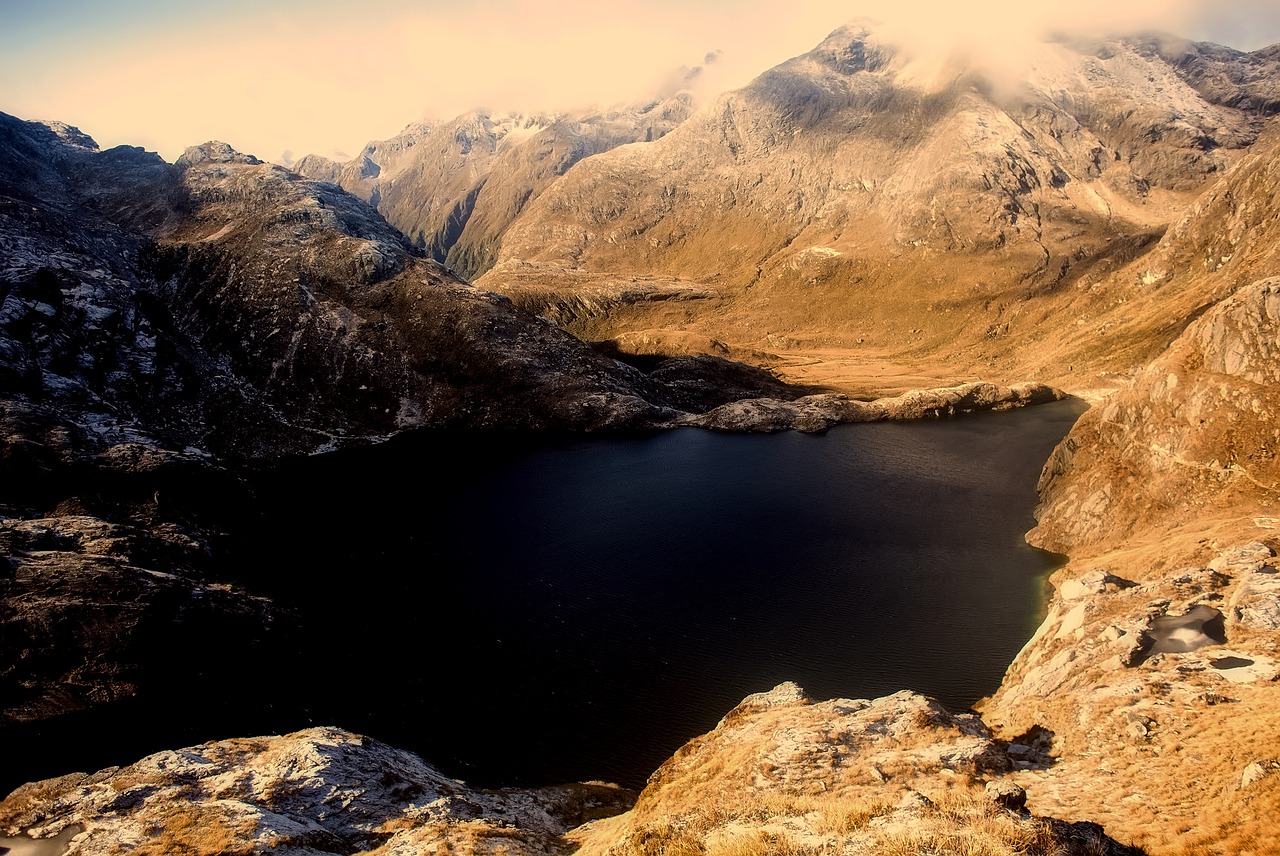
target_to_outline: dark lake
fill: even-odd
[[[794,679],[816,697],[873,697],[909,687],[961,710],[992,691],[1042,616],[1045,577],[1055,558],[1025,546],[1040,466],[1082,409],[1065,402],[1009,412],[930,421],[841,426],[823,434],[729,435],[689,429],[629,438],[533,442],[504,435],[412,435],[372,448],[290,462],[258,480],[266,525],[246,541],[240,575],[294,608],[302,627],[252,658],[197,675],[176,667],[136,700],[7,732],[9,777],[18,781],[134,760],[145,753],[206,740],[334,724],[413,750],[454,776],[485,786],[607,779],[636,787],[684,741],[709,729],[745,695]]]

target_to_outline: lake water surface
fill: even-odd
[[[731,435],[688,429],[638,437],[532,443],[503,436],[413,435],[382,446],[289,463],[259,481],[269,525],[246,542],[244,575],[295,609],[303,628],[253,660],[195,676],[176,668],[159,687],[130,702],[16,731],[21,780],[137,759],[143,753],[211,739],[336,724],[415,751],[450,774],[484,786],[606,779],[637,787],[679,744],[711,727],[745,695],[794,679],[817,697],[873,697],[909,687],[961,709],[991,692],[1040,619],[1051,556],[1025,546],[1040,466],[1081,410],[1066,402],[1010,412],[931,421],[840,426],[823,435]]]

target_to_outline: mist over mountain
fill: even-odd
[[[661,142],[589,158],[529,206],[505,236],[498,262],[482,281],[487,288],[560,291],[555,281],[569,273],[600,279],[627,274],[678,276],[711,287],[718,328],[698,331],[763,347],[761,332],[822,344],[956,349],[957,336],[981,359],[986,330],[1015,321],[1025,299],[1090,286],[1157,238],[1188,204],[1252,145],[1277,106],[1274,53],[1244,54],[1162,38],[1088,44],[1045,44],[1026,86],[1010,93],[963,66],[924,68],[867,32],[847,29],[695,115]],[[664,321],[628,317],[628,325],[661,327]]]
[[[710,350],[714,341],[761,352],[861,346],[914,355],[957,376],[1017,377],[1031,364],[1054,373],[1120,368],[1091,349],[1046,353],[1039,318],[1077,303],[1153,247],[1193,201],[1254,145],[1280,106],[1275,47],[1249,53],[1165,35],[1118,38],[1061,37],[1027,49],[1025,37],[1012,46],[1017,64],[962,51],[922,55],[918,33],[898,44],[894,27],[861,23],[839,29],[813,50],[760,75],[748,85],[696,109],[687,99],[653,102],[613,114],[561,119],[467,115],[444,125],[416,125],[341,167],[313,157],[297,165],[304,173],[334,181],[370,201],[418,244],[465,275],[592,339],[665,341],[676,350]],[[1168,337],[1138,337],[1124,346],[1152,355]]]

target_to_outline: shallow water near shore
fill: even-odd
[[[636,787],[685,740],[709,729],[744,696],[793,679],[816,697],[872,697],[904,689],[919,690],[961,710],[992,691],[1042,616],[1045,578],[1056,558],[1025,546],[1040,467],[1082,409],[1075,401],[1016,411],[919,422],[840,426],[824,434],[731,435],[688,429],[636,437],[530,443],[501,435],[418,434],[373,448],[291,462],[258,479],[267,525],[242,538],[237,575],[295,610],[301,629],[277,636],[257,659],[198,676],[183,671],[183,652],[173,651],[170,670],[135,699],[44,723],[5,729],[11,777],[19,781],[131,761],[149,752],[207,740],[334,724],[413,750],[451,775],[481,785],[531,785],[600,778]]]

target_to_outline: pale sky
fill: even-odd
[[[177,0],[0,0],[0,110],[28,119],[56,119],[78,126],[105,147],[125,143],[144,146],[172,161],[186,146],[216,138],[270,161],[315,152],[341,158],[422,118],[448,118],[474,108],[527,111],[569,109],[645,98],[682,64],[696,65],[709,50],[724,51],[705,86],[718,91],[741,85],[765,69],[811,48],[842,22],[861,16],[879,18],[922,50],[941,51],[962,42],[988,53],[1010,50],[1047,28],[1118,31],[1161,30],[1250,50],[1280,41],[1280,3],[1275,0],[880,0],[777,3],[760,0],[621,0],[605,3],[570,0],[228,0],[192,3]]]

